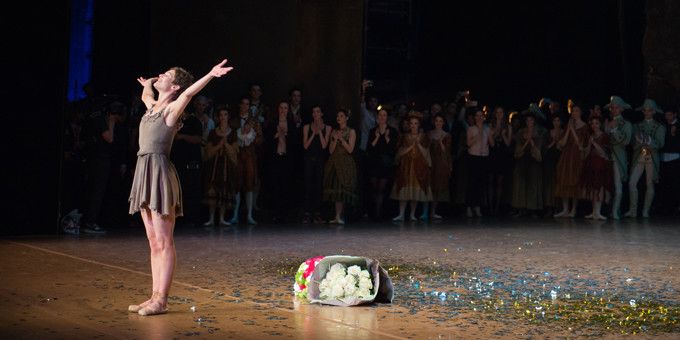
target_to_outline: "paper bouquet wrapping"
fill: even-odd
[[[306,299],[311,303],[326,304],[340,306],[352,306],[375,302],[386,303],[391,303],[394,295],[393,286],[388,273],[377,260],[355,256],[334,255],[334,256],[322,256],[309,259],[300,265],[295,277],[294,289],[296,296]]]

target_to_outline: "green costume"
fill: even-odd
[[[621,181],[627,181],[628,177],[628,163],[627,159],[626,146],[630,143],[632,135],[632,126],[630,122],[625,120],[620,114],[612,119],[616,122],[616,126],[608,132],[612,149],[612,160],[617,167],[621,176]]]

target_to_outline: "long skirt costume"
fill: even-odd
[[[585,191],[586,198],[593,199],[598,197],[600,191],[604,191],[605,194],[613,192],[613,169],[608,154],[610,150],[609,136],[604,133],[594,139],[605,151],[605,155],[601,155],[593,146],[584,163],[584,168],[582,174],[582,185]]]
[[[238,147],[235,142],[226,144],[222,147],[213,155],[205,161],[203,177],[204,183],[204,188],[206,195],[205,199],[206,203],[212,203],[229,206],[233,201],[234,195],[239,191],[238,166]],[[217,134],[216,130],[211,130],[206,142],[212,146],[220,145],[222,138],[229,138],[231,134],[236,134],[235,131],[229,130],[226,137],[223,137]]]
[[[351,205],[355,204],[357,200],[356,188],[357,180],[357,176],[356,165],[353,156],[338,142],[336,147],[325,164],[323,181],[324,185],[323,192],[323,197],[324,201],[333,202],[342,202]],[[349,141],[350,129],[346,127],[342,132],[341,138]]]

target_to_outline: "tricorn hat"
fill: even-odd
[[[625,109],[631,109],[631,105],[625,102],[621,97],[617,96],[611,96],[609,104],[605,105],[605,108],[609,109],[611,106],[612,105],[616,105],[621,107]]]
[[[645,99],[643,103],[640,107],[636,108],[636,110],[641,111],[645,109],[652,109],[654,112],[659,113],[663,113],[663,111],[659,108],[654,100],[647,98],[649,99]]]

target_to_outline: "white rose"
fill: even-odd
[[[351,285],[345,285],[344,287],[345,295],[348,296],[352,296],[356,294],[357,288],[354,284],[349,284]]]
[[[329,287],[327,287],[325,288],[320,290],[320,298],[322,299],[326,299],[330,297],[331,293],[331,291]]]
[[[346,273],[344,266],[341,264],[334,264],[330,269],[328,273],[327,271],[326,277],[332,280],[343,277],[347,274]]]
[[[374,287],[373,286],[372,282],[370,279],[362,277],[359,281],[359,289],[364,289],[369,290]]]
[[[330,267],[330,272],[334,272],[341,273],[344,275],[346,275],[346,270],[344,265],[339,263],[337,263]]]
[[[327,272],[324,279],[329,280],[333,280],[335,278],[336,274],[333,272],[329,272],[331,271]]]
[[[355,292],[355,296],[357,296],[361,298],[366,298],[370,296],[371,295],[369,290],[360,289]]]
[[[360,279],[362,277],[369,278],[371,277],[370,273],[366,270],[362,270],[359,274]]]
[[[347,270],[347,273],[351,275],[355,275],[358,276],[361,271],[361,269],[359,266],[355,265],[352,265],[354,266],[350,266]]]
[[[329,282],[329,280],[327,279],[323,279],[325,280],[322,280],[319,286],[319,287],[322,291],[324,288],[328,288],[330,287]]]
[[[330,297],[333,298],[337,299],[338,298],[342,298],[344,295],[345,294],[343,286],[339,284],[337,284],[333,286],[332,285]]]
[[[333,281],[335,279],[336,275],[334,272],[328,272],[325,277],[324,280]]]
[[[357,278],[354,276],[350,274],[344,277],[345,285],[356,285],[357,283]]]

